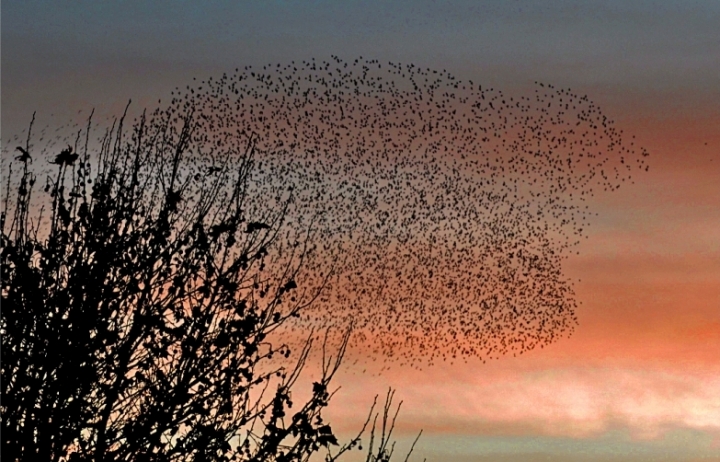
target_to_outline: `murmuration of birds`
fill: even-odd
[[[631,173],[647,170],[647,151],[630,139],[587,96],[539,82],[526,94],[508,94],[473,80],[460,80],[447,71],[359,58],[348,62],[334,56],[328,61],[303,61],[244,68],[173,90],[165,115],[179,119],[190,110],[201,125],[189,147],[199,161],[229,150],[233,140],[244,139],[252,145],[254,167],[248,189],[247,216],[260,216],[263,210],[286,207],[281,238],[268,250],[267,279],[283,267],[303,233],[310,232],[312,244],[305,249],[303,265],[295,278],[300,289],[323,286],[321,293],[281,335],[300,338],[310,329],[331,328],[330,338],[340,339],[344,327],[352,323],[354,332],[349,349],[370,360],[417,366],[476,358],[486,360],[529,352],[571,334],[579,324],[573,284],[563,273],[562,264],[586,234],[594,215],[589,199],[598,192],[611,192],[632,181]]]

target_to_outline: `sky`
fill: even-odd
[[[269,1],[265,2],[5,1],[2,5],[2,140],[25,128],[35,110],[39,121],[71,119],[93,107],[101,114],[117,114],[130,98],[141,107],[167,98],[174,87],[239,67],[291,60],[367,57],[440,69],[511,92],[540,80],[587,95],[650,152],[650,171],[613,194],[596,195],[590,205],[598,214],[577,254],[566,261],[565,274],[576,282],[579,325],[572,336],[518,358],[507,357],[484,364],[470,359],[466,365],[441,364],[421,371],[395,367],[378,375],[344,369],[335,381],[341,387],[328,414],[344,433],[358,427],[374,395],[392,386],[403,403],[396,433],[403,448],[423,429],[415,454],[417,459],[461,461],[720,461],[720,27],[720,1],[418,1]]]

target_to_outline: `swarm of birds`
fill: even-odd
[[[460,80],[447,71],[360,58],[349,62],[334,56],[328,61],[313,60],[239,69],[174,91],[168,112],[178,118],[192,109],[195,120],[201,121],[199,157],[230,149],[228,135],[242,135],[252,142],[255,166],[248,189],[247,216],[258,216],[291,200],[283,225],[289,232],[269,252],[274,257],[264,270],[269,274],[281,268],[292,242],[310,227],[312,241],[297,279],[299,288],[324,286],[321,294],[291,326],[296,330],[333,326],[339,340],[343,326],[354,323],[351,347],[362,348],[366,358],[415,365],[475,357],[490,359],[543,347],[573,332],[578,322],[572,283],[562,273],[562,263],[586,232],[593,214],[587,200],[598,191],[616,191],[637,170],[646,170],[647,151],[629,141],[588,97],[540,82],[526,95],[511,95],[470,80]]]
[[[310,254],[298,281],[318,285],[331,267],[334,273],[321,294],[295,325],[299,328],[355,324],[354,345],[364,349],[367,357],[414,365],[472,357],[493,358],[540,348],[572,332],[577,324],[576,305],[571,282],[563,276],[561,262],[586,232],[592,213],[586,202],[597,190],[613,191],[629,180],[632,170],[647,169],[645,150],[625,141],[623,135],[589,98],[539,82],[529,95],[508,95],[475,82],[459,80],[448,72],[360,58],[349,62],[334,56],[330,61],[306,61],[247,68],[174,91],[171,105],[178,114],[190,106],[203,121],[206,139],[222,149],[222,133],[237,132],[252,136],[257,160],[250,188],[250,208],[279,207],[291,190],[293,203],[284,225],[299,231],[312,226],[316,252]]]

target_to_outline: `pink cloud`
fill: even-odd
[[[682,428],[697,430],[720,436],[720,370],[703,373],[673,372],[657,369],[635,369],[587,367],[579,366],[554,369],[526,369],[497,364],[470,369],[466,366],[444,367],[442,371],[397,371],[382,377],[356,376],[351,380],[348,376],[337,382],[346,384],[338,395],[330,414],[335,422],[348,429],[357,427],[358,411],[372,402],[372,394],[390,384],[398,389],[398,397],[404,401],[400,428],[412,432],[422,428],[431,433],[491,435],[527,435],[582,438],[594,438],[614,429],[625,428],[637,439],[658,439],[671,429]],[[436,380],[438,372],[445,374],[445,380]],[[456,374],[456,380],[449,379]]]

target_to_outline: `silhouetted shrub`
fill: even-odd
[[[332,395],[328,387],[343,358],[349,331],[335,355],[323,360],[321,377],[314,383],[307,403],[293,403],[292,391],[309,356],[311,340],[292,356],[289,346],[269,341],[271,333],[313,301],[317,293],[300,296],[296,276],[310,242],[294,242],[282,274],[264,278],[268,246],[278,238],[285,210],[268,210],[261,216],[246,216],[246,190],[253,165],[253,136],[240,135],[205,152],[190,107],[183,116],[159,111],[136,121],[129,136],[123,126],[124,116],[107,131],[96,149],[89,148],[90,120],[83,145],[68,146],[53,158],[55,173],[47,179],[44,192],[34,199],[36,181],[30,139],[10,165],[22,165],[22,172],[8,177],[2,219],[2,455],[4,460],[62,461],[296,461],[327,449],[327,461],[357,446],[374,410],[356,438],[341,446],[321,414]],[[393,393],[388,394],[379,448],[370,443],[367,460],[389,460],[387,420]]]

